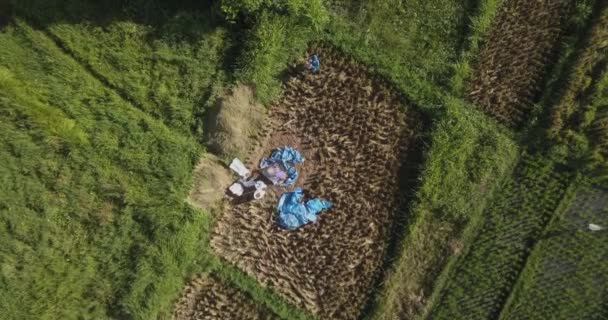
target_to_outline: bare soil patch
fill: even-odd
[[[541,82],[547,70],[547,66],[553,58],[557,44],[563,28],[564,16],[568,12],[569,1],[555,0],[511,0],[503,4],[492,24],[491,30],[485,41],[485,45],[481,51],[470,85],[469,92],[469,99],[487,113],[508,125],[519,125],[527,118],[534,101],[541,89]]]
[[[268,310],[257,304],[244,294],[236,289],[226,285],[212,276],[202,276],[195,278],[186,286],[182,295],[177,302],[172,316],[172,320],[226,320],[230,319],[249,320],[259,320],[263,319],[271,320],[280,319]]]
[[[290,145],[299,149],[307,160],[298,167],[300,177],[294,186],[302,186],[309,195],[329,199],[334,206],[320,215],[318,221],[293,231],[282,230],[275,222],[277,199],[285,189],[274,188],[262,201],[233,206],[229,204],[214,230],[211,245],[218,254],[259,280],[262,284],[273,288],[293,303],[323,318],[354,319],[359,315],[380,273],[389,240],[396,211],[405,205],[403,201],[413,190],[406,175],[418,169],[418,163],[407,163],[414,153],[418,155],[422,121],[420,116],[382,80],[371,75],[361,66],[331,48],[313,48],[323,62],[321,72],[317,74],[295,72],[285,81],[284,96],[270,109],[267,137],[248,159],[253,166],[274,148],[284,145]]]

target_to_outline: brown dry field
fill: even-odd
[[[420,157],[422,117],[393,91],[389,85],[334,49],[319,47],[310,50],[319,53],[322,69],[318,75],[293,71],[285,81],[283,96],[270,109],[265,138],[247,160],[253,166],[274,148],[288,144],[300,150],[306,160],[298,166],[300,177],[294,186],[303,186],[306,194],[328,199],[334,206],[321,214],[316,222],[292,231],[283,230],[275,223],[277,198],[285,189],[274,188],[262,201],[238,205],[228,204],[223,215],[214,228],[211,243],[216,253],[254,277],[263,285],[272,288],[294,304],[324,319],[354,319],[359,316],[380,276],[396,213],[406,207],[406,200],[413,191]]]
[[[541,84],[547,70],[547,66],[553,58],[563,26],[564,16],[568,11],[569,6],[568,1],[556,0],[511,0],[503,4],[493,22],[489,33],[485,40],[485,45],[482,49],[471,80],[469,90],[469,99],[484,111],[506,125],[513,126],[521,125],[527,118],[535,100],[541,89]]]
[[[223,283],[212,276],[200,276],[191,280],[176,303],[174,311],[172,316],[172,320],[227,320],[231,319],[246,320],[278,320],[279,318],[268,310],[257,304],[244,294],[233,288]]]

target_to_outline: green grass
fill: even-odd
[[[206,218],[188,207],[183,200],[190,183],[192,168],[200,149],[190,137],[179,134],[126,102],[85,71],[80,65],[68,57],[43,34],[18,21],[16,26],[6,27],[0,35],[0,80],[2,144],[0,152],[3,161],[0,215],[3,228],[2,235],[0,287],[3,315],[4,319],[68,319],[77,317],[102,319],[111,314],[126,314],[139,319],[152,319],[159,311],[170,307],[170,299],[180,290],[181,280],[192,266],[201,249],[199,239]]]
[[[479,233],[455,268],[430,313],[431,319],[454,319],[466,314],[468,319],[486,319],[496,317],[501,310],[514,284],[526,261],[530,249],[536,242],[565,194],[570,183],[570,174],[562,172],[551,163],[540,156],[527,156],[522,159],[511,180],[503,186],[484,214],[485,218]]]
[[[237,79],[255,88],[256,97],[262,104],[269,104],[281,94],[281,74],[287,67],[289,62],[293,62],[298,58],[302,56],[309,42],[316,39],[315,34],[306,21],[290,16],[282,15],[267,11],[263,11],[259,16],[255,24],[248,33],[243,52],[239,58],[236,74]]]
[[[99,25],[91,22],[73,23],[58,23],[50,25],[47,29],[67,51],[91,70],[97,76],[142,110],[168,125],[185,133],[194,133],[198,138],[202,137],[203,129],[202,120],[204,112],[215,100],[226,76],[223,67],[225,51],[228,47],[227,30],[217,23],[218,18],[211,12],[206,14],[182,13],[177,15],[158,27],[154,27],[128,20],[115,20],[106,25]]]
[[[211,253],[207,240],[214,222],[213,215],[192,210],[183,200],[189,189],[193,165],[200,154],[205,112],[226,84],[241,81],[255,86],[257,99],[268,105],[281,93],[281,73],[302,54],[310,41],[328,41],[388,80],[431,120],[419,183],[407,220],[401,224],[384,282],[377,288],[365,318],[383,319],[427,317],[457,319],[466,311],[469,318],[496,315],[515,281],[519,281],[502,317],[538,314],[537,305],[557,315],[568,315],[587,298],[596,310],[601,310],[600,290],[590,284],[604,269],[590,269],[595,251],[575,250],[588,245],[602,251],[603,245],[583,234],[541,240],[521,279],[517,280],[530,248],[526,240],[536,241],[565,190],[568,177],[553,173],[553,162],[526,158],[512,180],[509,176],[520,151],[515,139],[525,146],[534,133],[525,132],[518,137],[461,101],[477,53],[501,0],[433,1],[378,0],[361,2],[330,1],[331,19],[319,1],[278,1],[166,2],[143,0],[115,3],[48,0],[13,1],[14,10],[40,31],[21,21],[0,30],[0,221],[3,229],[0,233],[0,314],[7,319],[99,319],[118,317],[141,319],[169,319],[172,306],[187,278],[196,273],[214,273],[284,319],[313,319],[235,268],[226,265]],[[572,291],[565,290],[558,300],[572,303],[554,308],[548,296],[553,287],[540,285],[546,260],[559,259],[582,266],[567,279]],[[562,57],[548,79],[546,99],[560,88],[564,73],[577,54],[575,37],[583,30],[574,28],[564,44]],[[583,115],[605,116],[607,73],[596,81],[591,107]],[[585,27],[593,0],[584,0],[568,25]],[[569,220],[557,220],[548,230],[570,227]],[[568,248],[553,255],[542,254],[555,246]],[[464,243],[462,254],[451,248],[454,243]],[[573,282],[578,276],[586,280],[581,288]],[[598,142],[589,134],[589,145]],[[220,9],[230,18],[223,21]],[[576,169],[584,164],[569,162]],[[423,305],[414,301],[423,296]]]
[[[465,43],[459,57],[458,61],[453,65],[454,71],[452,78],[450,80],[450,89],[453,94],[462,98],[465,94],[466,81],[468,81],[472,73],[472,65],[475,61],[480,48],[483,44],[484,36],[490,28],[493,19],[503,0],[480,0],[477,4],[476,11],[470,20],[469,25],[469,32]]]
[[[388,274],[372,315],[373,319],[392,319],[406,315],[410,317],[419,314],[423,310],[407,311],[412,302],[407,302],[411,297],[421,295],[426,296],[430,293],[436,278],[453,254],[449,249],[449,241],[460,238],[466,226],[474,224],[479,219],[487,198],[500,182],[497,178],[509,173],[517,159],[518,149],[505,130],[501,129],[482,115],[453,98],[445,98],[445,113],[436,121],[431,133],[420,180],[421,184],[411,210],[409,224],[406,228],[406,235],[399,247],[397,257]]]
[[[520,279],[499,319],[604,319],[607,315],[606,294],[608,279],[608,265],[606,261],[608,254],[608,245],[605,234],[598,232],[591,232],[586,228],[589,223],[608,225],[608,194],[605,190],[593,188],[584,184],[575,192],[573,201],[551,222],[539,243],[533,251]]]
[[[334,15],[327,28],[325,37],[398,85],[399,89],[411,96],[428,95],[437,89],[429,84],[436,84],[443,88],[447,86],[453,74],[452,64],[457,61],[467,36],[470,16],[475,1],[421,1],[374,0],[363,2],[347,10],[339,10],[350,12],[345,16]]]

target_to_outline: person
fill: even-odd
[[[307,61],[307,68],[312,72],[316,72],[320,71],[320,61],[317,55],[315,54],[313,54]]]

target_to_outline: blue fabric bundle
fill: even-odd
[[[316,221],[318,215],[322,210],[330,208],[332,204],[328,201],[317,198],[302,202],[303,193],[301,188],[297,188],[290,192],[286,192],[282,194],[277,207],[279,214],[279,224],[286,229],[294,229],[307,223]]]
[[[309,58],[308,62],[311,67],[311,70],[314,72],[318,72],[320,69],[320,61],[317,55],[315,55],[317,54],[313,55]]]
[[[287,178],[284,182],[279,185],[283,186],[288,186],[293,184],[296,180],[298,176],[297,169],[290,163],[300,163],[304,161],[304,159],[298,151],[292,148],[287,146],[283,146],[274,150],[268,158],[263,158],[260,162],[260,168],[266,168],[266,167],[276,163],[280,163],[284,166],[287,171]]]

